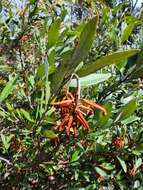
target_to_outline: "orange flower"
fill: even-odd
[[[100,175],[98,175],[97,178],[99,182],[103,182],[104,181],[104,177]]]
[[[58,137],[54,137],[56,138],[51,138],[50,141],[50,143],[55,145],[56,147],[58,145],[60,141]]]
[[[94,109],[97,109],[103,112],[104,115],[107,115],[107,113],[106,109],[101,106],[90,101],[85,99],[80,99],[76,98],[79,96],[75,93],[75,91],[72,93],[67,90],[65,90],[63,96],[60,96],[59,101],[57,102],[52,102],[51,105],[55,107],[58,113],[59,115],[60,113],[60,125],[56,126],[56,129],[60,131],[64,131],[62,130],[66,129],[67,136],[70,137],[70,129],[73,128],[74,135],[76,138],[77,134],[77,130],[80,125],[85,129],[83,130],[89,130],[89,128],[90,128],[88,123],[86,120],[86,116],[88,116],[90,114],[94,114]],[[92,108],[90,108],[81,104],[82,101],[85,105],[86,104]]]
[[[127,171],[128,175],[133,177],[134,176],[135,176],[137,171],[134,165],[130,163],[129,163],[127,167]]]
[[[107,115],[107,113],[106,109],[99,105],[88,100],[84,99],[81,100],[86,104],[90,105],[92,107],[101,111],[102,111],[105,116]]]
[[[125,142],[123,137],[117,137],[113,139],[112,144],[118,149],[120,149],[124,147],[125,146]]]
[[[26,42],[28,40],[29,36],[25,34],[25,35],[22,36],[20,40],[22,42]]]

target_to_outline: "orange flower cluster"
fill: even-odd
[[[13,137],[11,147],[12,150],[18,152],[23,152],[27,149],[26,148],[22,142],[19,138]]]
[[[136,175],[137,171],[136,167],[134,165],[130,163],[129,163],[127,167],[127,171],[128,175],[134,177]]]
[[[118,137],[114,138],[112,142],[114,146],[118,149],[120,149],[124,147],[125,143],[124,138],[122,137]]]
[[[56,109],[60,115],[59,119],[57,120],[61,123],[60,124],[56,126],[56,129],[60,131],[62,131],[66,129],[66,134],[67,132],[68,137],[70,137],[70,132],[72,127],[74,133],[75,138],[77,135],[77,129],[81,126],[82,126],[84,130],[89,130],[89,125],[86,119],[86,116],[89,115],[94,114],[94,109],[97,109],[102,111],[104,115],[107,115],[107,113],[106,109],[101,106],[86,99],[78,99],[77,92],[72,92],[70,93],[67,89],[66,92],[60,97],[58,102],[51,103]],[[91,107],[89,107],[85,106],[85,104],[89,106]]]
[[[29,38],[29,36],[25,34],[25,35],[22,36],[20,40],[20,42],[26,42]]]
[[[105,180],[103,176],[98,174],[97,177],[97,178],[99,182],[103,182]]]

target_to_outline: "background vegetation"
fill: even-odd
[[[143,85],[142,81],[143,65],[143,17],[142,8],[137,8],[133,1],[105,1],[101,0],[97,1],[90,0],[68,1],[35,0],[19,1],[9,1],[1,0],[0,5],[0,118],[0,187],[6,189],[74,189],[89,190],[96,189],[100,190],[129,189],[143,190],[143,165],[142,161],[143,151]],[[101,104],[107,111],[107,116],[103,116],[102,112],[96,111],[94,115],[86,118],[90,125],[90,131],[85,131],[79,126],[77,135],[75,139],[71,128],[71,135],[69,139],[65,131],[60,132],[55,129],[55,123],[57,120],[56,108],[50,104],[52,99],[56,101],[61,95],[64,88],[70,86],[69,91],[75,90],[75,80],[71,80],[69,85],[69,78],[74,72],[78,75],[81,88],[80,94],[82,98],[86,98],[94,102]]]

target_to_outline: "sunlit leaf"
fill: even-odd
[[[123,43],[128,39],[132,32],[134,28],[135,24],[135,22],[132,22],[128,25],[127,25],[122,34],[121,39],[122,43]]]
[[[138,169],[142,164],[142,160],[143,159],[140,158],[136,159],[135,164],[135,168]]]
[[[120,3],[112,9],[112,13],[115,14],[116,14],[116,12],[120,10],[125,4],[126,3]]]
[[[95,167],[96,172],[100,175],[106,178],[107,176],[106,172],[102,169],[98,167]]]
[[[6,101],[6,105],[9,112],[12,112],[14,108],[13,107],[12,105],[7,102]]]
[[[125,173],[127,172],[127,167],[125,161],[121,158],[117,156],[117,158],[119,161]]]
[[[140,185],[140,181],[138,180],[137,179],[134,183],[133,189],[134,188],[135,189],[142,190],[142,187]]]
[[[37,70],[37,73],[38,77],[42,78],[43,77],[45,76],[45,64],[41,64],[41,66],[40,64]],[[56,68],[53,64],[52,66],[49,66],[48,75],[49,75],[55,72]]]
[[[134,50],[130,50],[115,52],[108,54],[110,55],[102,56],[99,60],[98,58],[95,62],[88,64],[84,65],[82,69],[77,72],[78,75],[82,77],[83,76],[90,75],[88,74],[94,73],[98,70],[100,70],[100,69],[110,65],[113,64],[117,64],[124,60],[125,60],[130,57],[136,54],[141,50],[137,49],[132,49]]]
[[[9,80],[6,84],[6,85],[2,91],[0,95],[0,102],[1,102],[7,98],[10,93],[11,95],[12,90],[13,92],[15,82],[16,82],[17,77],[12,78],[14,79]]]
[[[93,42],[94,36],[95,36],[96,28],[97,23],[98,19],[96,16],[95,18],[91,19],[85,26],[81,33],[78,45],[77,46],[69,63],[67,63],[71,66],[69,67],[75,69],[76,66],[87,56]]]
[[[127,125],[136,121],[139,121],[141,118],[133,115],[133,116],[128,117],[128,118],[121,121],[122,124]]]
[[[107,170],[112,170],[116,167],[110,163],[104,163],[100,166],[103,166],[101,167]]]
[[[59,37],[59,32],[61,21],[62,20],[58,19],[56,20],[52,23],[50,28],[48,32],[48,47],[50,48],[55,45]]]
[[[78,180],[79,174],[76,170],[75,172],[74,175],[76,182]]]
[[[26,119],[31,122],[34,122],[30,115],[30,113],[25,110],[21,108],[20,111],[20,112],[24,117]]]
[[[79,154],[80,152],[79,151],[75,151],[72,156],[71,161],[72,162],[74,162],[78,160],[79,158]]]
[[[62,65],[58,68],[57,72],[55,72],[51,79],[52,83],[51,87],[52,85],[53,90],[58,89],[61,83],[65,76],[65,75],[72,74],[80,62],[87,56],[90,49],[92,45],[94,38],[96,30],[96,27],[98,19],[96,16],[95,18],[91,19],[84,27],[84,28],[81,33],[79,40],[79,42],[73,54],[74,55],[68,56],[68,60],[66,59]]]
[[[79,78],[79,80],[81,88],[83,88],[93,85],[100,83],[105,81],[111,77],[111,76],[110,72],[109,74],[104,74],[100,73],[102,74],[92,74],[85,77]],[[76,82],[77,83],[75,79],[72,79],[70,86],[72,87],[76,87],[77,86]]]
[[[10,142],[14,135],[13,134],[9,135],[0,134],[2,135],[0,135],[1,139],[1,140],[3,144],[5,151],[7,151],[8,150],[10,146]]]
[[[53,133],[55,132],[51,130],[45,130],[44,129],[43,134],[46,138],[52,139],[57,137],[57,134]]]

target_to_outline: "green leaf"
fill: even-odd
[[[67,14],[67,11],[65,7],[64,6],[60,16],[61,20],[63,21]]]
[[[34,122],[29,113],[30,112],[28,112],[25,110],[21,108],[20,110],[20,114],[21,112],[25,119],[26,119],[31,122]]]
[[[142,160],[143,159],[139,158],[135,160],[135,168],[138,169],[142,164]]]
[[[35,4],[37,0],[29,0],[31,4]]]
[[[75,162],[76,161],[80,158],[79,154],[80,152],[79,151],[75,151],[72,156],[71,161],[71,162]]]
[[[45,66],[46,65],[43,64],[39,65],[39,66],[37,70],[37,74],[41,79],[44,75],[45,77]]]
[[[138,54],[137,59],[134,64],[136,66],[131,68],[133,68],[131,73],[130,74],[128,78],[130,80],[135,79],[139,79],[137,78],[142,77],[143,69],[143,47],[142,47],[140,52]]]
[[[143,143],[138,145],[137,145],[133,151],[133,154],[138,155],[138,156],[142,154],[143,152]]]
[[[112,170],[116,167],[110,163],[104,163],[101,165],[104,169],[108,170]]]
[[[132,73],[130,74],[129,79],[130,80],[137,79],[141,77],[142,77],[143,69],[143,65],[141,65],[137,68],[138,67],[134,68],[134,69]],[[143,62],[142,61],[142,63],[143,63]]]
[[[55,115],[53,113],[55,112],[55,108],[54,107],[50,107],[52,108],[49,108],[45,115],[46,117],[46,115],[48,116]]]
[[[55,48],[52,49],[51,47],[51,51],[48,52],[48,60],[49,66],[54,66],[55,62],[55,57],[56,53]]]
[[[45,104],[46,108],[44,109],[47,109],[47,105],[50,98],[51,93],[50,92],[50,85],[48,81],[46,82],[45,95]]]
[[[79,78],[79,80],[81,88],[83,88],[93,85],[100,83],[105,81],[111,77],[111,74],[110,73],[106,74],[102,74],[102,73],[100,74],[92,74],[85,77]],[[70,84],[71,87],[76,87],[77,85],[77,83],[75,79],[72,79],[71,83]]]
[[[14,135],[12,134],[8,136],[1,134],[0,137],[1,135],[1,140],[3,144],[5,151],[7,151],[8,150],[10,146],[10,142]]]
[[[142,45],[141,50],[138,54],[136,64],[138,65],[136,66],[141,66],[143,62],[143,47]]]
[[[58,19],[56,20],[52,23],[50,28],[48,32],[48,47],[50,48],[56,44],[59,37],[59,33],[61,21],[62,20]]]
[[[53,133],[55,132],[51,130],[45,130],[44,129],[43,134],[46,138],[52,139],[57,137],[57,134]]]
[[[54,73],[52,77],[51,75],[51,84],[52,90],[56,91],[60,86],[66,74],[67,75],[71,75],[75,70],[79,63],[87,56],[90,49],[92,45],[94,38],[95,35],[97,22],[98,18],[96,17],[92,19],[84,26],[84,28],[81,33],[80,37],[79,42],[73,54],[73,55],[68,57],[68,61],[67,58],[65,62],[65,59],[62,64],[59,67],[57,71],[57,72]]]
[[[77,182],[79,175],[79,171],[78,173],[75,169],[74,177]]]
[[[137,179],[134,183],[133,189],[142,190],[143,190],[143,189],[140,185],[140,181],[138,180]]]
[[[123,120],[127,118],[132,114],[133,114],[137,107],[137,101],[138,100],[134,99],[132,100],[125,105],[125,106],[121,108],[120,112],[117,117],[116,121],[121,120]]]
[[[121,158],[117,156],[117,158],[119,161],[125,173],[127,172],[127,167],[125,161]]]
[[[108,103],[103,106],[107,111],[108,115],[107,113],[107,117],[106,115],[105,117],[101,111],[97,111],[97,115],[96,113],[95,117],[97,121],[100,126],[105,126],[107,123],[111,115],[112,108],[112,104],[110,103]]]
[[[127,25],[122,34],[121,39],[122,43],[124,43],[127,39],[128,41],[128,39],[132,32],[134,28],[135,24],[135,22],[132,22],[128,25]]]
[[[112,9],[112,14],[116,14],[118,10],[119,11],[125,4],[126,3],[119,3],[118,5],[113,8],[115,9]]]
[[[69,31],[68,30],[67,35],[72,36],[76,36],[74,35],[80,36],[81,33],[85,26],[85,23],[82,23],[76,27],[74,31]]]
[[[9,80],[6,84],[6,85],[2,91],[0,95],[0,102],[4,101],[12,91],[14,89],[14,85],[16,81],[17,77],[12,78],[14,79]]]
[[[4,118],[6,118],[6,113],[5,112],[0,110],[0,116]]]
[[[81,33],[80,37],[79,42],[75,50],[71,59],[68,64],[70,65],[70,68],[73,68],[73,71],[82,60],[83,62],[83,59],[87,56],[93,42],[96,30],[96,27],[98,19],[96,16],[95,18],[91,19],[85,26]]]
[[[124,105],[128,103],[133,99],[134,99],[135,95],[133,94],[131,95],[126,97],[122,97],[121,99],[121,103]]]
[[[6,101],[6,106],[9,112],[12,112],[14,109],[12,105],[7,102]]]
[[[107,175],[105,171],[98,167],[95,167],[95,169],[97,173],[105,178],[107,177]]]
[[[128,118],[121,121],[121,123],[125,125],[130,124],[136,121],[139,121],[141,118],[133,115],[133,116],[128,117]]]
[[[40,76],[40,78],[44,77],[46,73],[45,72],[45,64],[41,64],[41,66],[40,64],[37,70],[37,74],[39,78]],[[50,66],[48,71],[48,75],[52,74],[56,69],[57,68],[53,65],[51,66]]]
[[[9,148],[9,142],[7,140],[7,136],[6,136],[2,134],[1,133],[1,138],[3,145],[6,150]]]
[[[113,64],[117,64],[136,54],[141,50],[137,49],[134,49],[132,50],[128,50],[124,51],[114,52],[108,55],[104,56],[92,63],[84,65],[82,69],[77,72],[78,75],[82,77],[83,76],[90,75],[88,74],[94,73],[98,70],[100,70],[100,69],[110,65]]]

